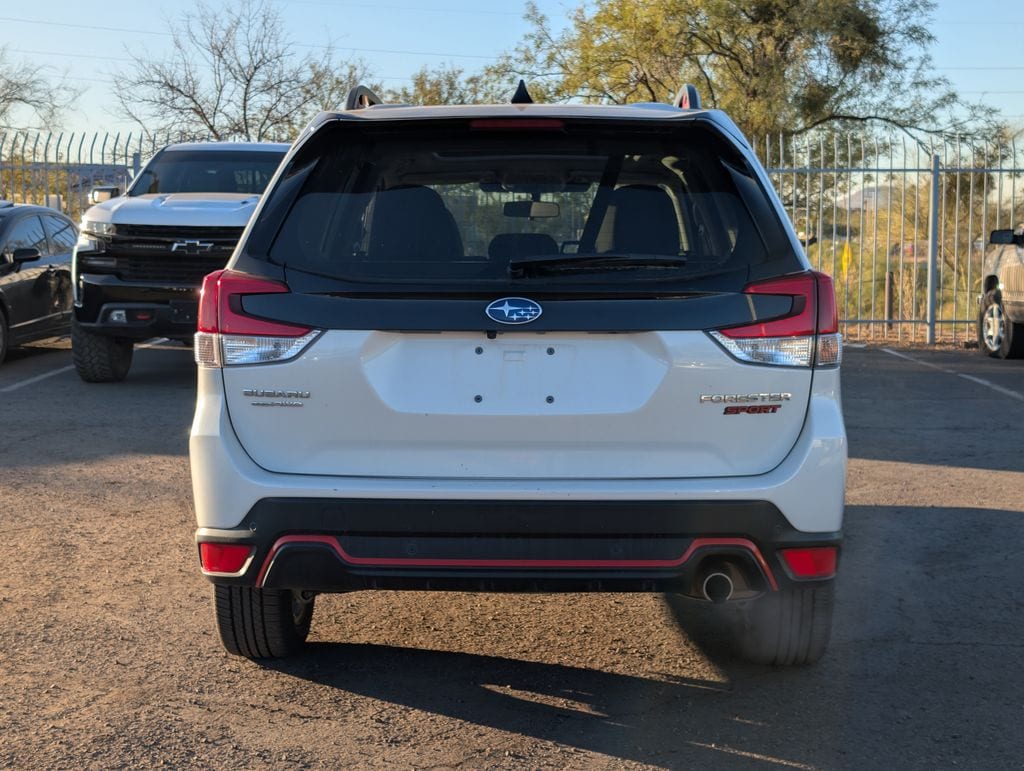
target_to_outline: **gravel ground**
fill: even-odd
[[[844,372],[845,406],[851,443],[846,533],[833,644],[817,666],[781,671],[738,663],[719,645],[692,604],[660,595],[509,595],[369,592],[319,598],[308,655],[285,663],[258,665],[223,653],[214,629],[210,588],[196,566],[186,448],[195,382],[186,349],[171,344],[142,350],[127,383],[108,386],[82,384],[70,369],[66,342],[14,352],[0,370],[2,420],[0,519],[8,542],[0,582],[0,766],[16,768],[206,767],[675,768],[1020,767],[1024,742],[1017,727],[1024,712],[1024,676],[1019,660],[1024,644],[1019,545],[1024,538],[1024,362],[995,362],[969,350],[900,350],[909,360],[877,348],[848,350]]]

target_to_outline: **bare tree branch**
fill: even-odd
[[[144,51],[128,51],[134,63],[126,71],[115,74],[120,87],[117,93],[118,113],[140,124],[148,133],[194,138],[261,140],[291,140],[318,111],[338,107],[348,89],[367,78],[366,65],[360,61],[339,60],[329,44],[319,53],[297,53],[272,0],[235,0],[233,5],[216,7],[201,0],[176,23],[168,22],[172,30],[172,52],[163,60],[154,60]]]
[[[0,127],[14,128],[12,123],[20,118],[33,117],[38,125],[51,125],[57,123],[63,110],[67,109],[78,95],[78,91],[70,87],[63,76],[55,78],[48,75],[46,66],[10,61],[6,46],[0,46]]]

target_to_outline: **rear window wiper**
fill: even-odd
[[[514,277],[535,274],[545,274],[580,271],[651,269],[678,268],[687,265],[687,258],[683,256],[635,253],[624,253],[617,252],[598,254],[566,254],[544,255],[511,259],[509,265],[509,273]]]

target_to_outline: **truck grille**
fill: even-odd
[[[205,275],[223,267],[233,251],[244,227],[195,227],[128,225],[117,224],[115,233],[107,242],[107,253],[117,259],[116,273],[124,280],[146,282],[161,282],[186,283],[199,285]]]

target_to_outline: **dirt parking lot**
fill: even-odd
[[[691,605],[660,595],[493,595],[371,592],[320,598],[308,654],[288,663],[256,664],[223,653],[213,626],[210,587],[197,568],[186,451],[195,382],[188,349],[172,343],[141,349],[127,383],[83,385],[72,371],[66,342],[14,352],[0,369],[1,462],[0,519],[6,543],[0,581],[0,766],[11,768],[211,767],[618,768],[622,767],[847,768],[1020,767],[1024,743],[1018,726],[1024,713],[1024,597],[1020,552],[1024,533],[1024,362],[990,361],[974,351],[849,349],[844,367],[844,397],[851,452],[846,531],[833,642],[826,659],[810,669],[776,670],[739,664],[717,643]]]

